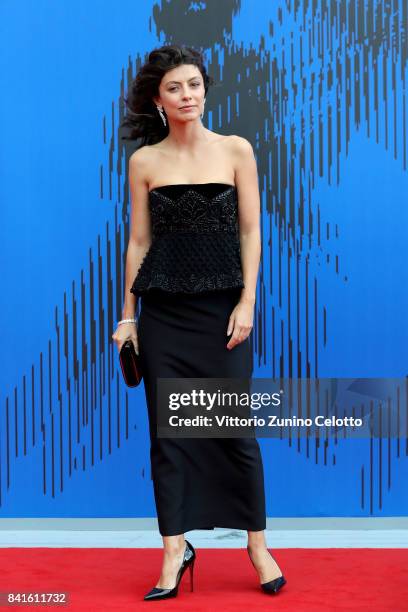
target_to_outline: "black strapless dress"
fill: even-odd
[[[140,296],[141,306],[138,322],[138,338],[149,419],[151,469],[160,535],[165,536],[176,535],[195,529],[211,529],[221,527],[258,531],[266,528],[263,464],[258,441],[254,438],[161,438],[157,437],[156,392],[156,378],[178,378],[250,378],[252,371],[252,355],[249,338],[229,351],[226,347],[230,337],[226,335],[229,317],[239,298],[243,284],[239,245],[237,191],[234,186],[220,183],[163,186],[150,191],[149,200],[153,234],[152,244],[140,267],[131,291]]]

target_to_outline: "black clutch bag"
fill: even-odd
[[[136,387],[140,382],[142,378],[142,373],[140,359],[135,350],[132,340],[126,340],[122,346],[119,354],[119,358],[124,380],[127,386],[132,387]]]

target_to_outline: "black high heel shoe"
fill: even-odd
[[[272,580],[265,583],[260,583],[261,588],[265,593],[272,594],[276,593],[286,584],[286,580],[282,573],[282,575]],[[247,550],[251,561],[255,569],[256,569],[254,562],[252,560],[250,550],[248,545]],[[268,551],[272,558],[273,558],[269,550]]]
[[[176,585],[172,588],[163,588],[155,587],[144,596],[144,600],[154,600],[165,599],[177,596],[179,584],[184,573],[189,566],[190,570],[190,583],[191,591],[193,591],[193,572],[196,555],[194,547],[186,540],[186,546],[181,567],[178,571],[176,579]]]

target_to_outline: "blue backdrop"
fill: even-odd
[[[252,343],[256,377],[403,377],[407,375],[408,340],[407,191],[407,4],[403,1],[245,0],[112,2],[39,0],[35,3],[3,1],[0,11],[2,92],[1,101],[1,324],[0,516],[5,517],[155,517],[149,458],[147,418],[143,386],[129,391],[123,382],[111,334],[121,314],[129,215],[126,151],[117,130],[123,113],[123,94],[149,50],[167,42],[190,44],[204,48],[208,71],[218,81],[207,97],[204,124],[218,133],[239,134],[252,142],[257,157],[262,204],[263,249]],[[395,516],[408,514],[407,465],[408,437],[399,439],[341,440],[318,446],[315,439],[262,439],[268,516]]]

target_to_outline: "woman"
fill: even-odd
[[[131,196],[131,229],[126,262],[126,288],[122,319],[113,335],[119,351],[125,339],[131,338],[141,358],[149,417],[151,466],[159,529],[163,538],[164,554],[160,579],[144,600],[162,599],[177,596],[179,582],[185,570],[190,567],[191,589],[196,552],[184,536],[186,530],[222,527],[248,530],[248,552],[265,593],[276,593],[286,581],[266,546],[264,531],[266,524],[262,457],[256,438],[158,438],[157,433],[156,400],[156,379],[160,377],[177,378],[250,378],[252,369],[249,336],[253,323],[256,284],[260,257],[259,198],[256,164],[250,142],[238,136],[223,136],[206,129],[201,122],[207,92],[212,80],[206,73],[201,54],[194,49],[176,46],[165,46],[151,52],[147,62],[138,72],[126,101],[129,110],[124,124],[132,127],[131,138],[141,138],[143,146],[130,156],[129,177]],[[139,296],[141,308],[137,326],[134,317]]]

